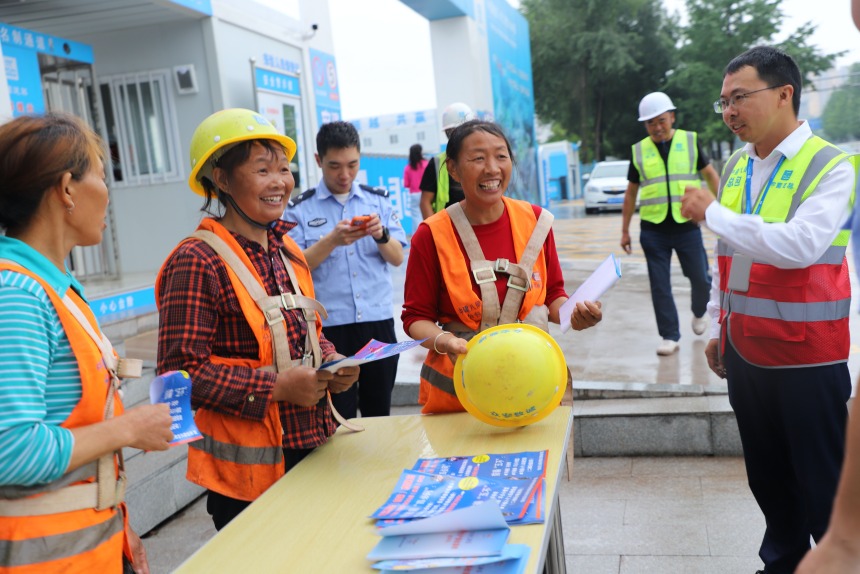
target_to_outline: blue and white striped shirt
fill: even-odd
[[[71,431],[58,426],[67,418],[81,398],[82,391],[80,375],[76,360],[55,309],[43,287],[29,276],[3,270],[0,274],[0,410],[0,485],[33,485],[53,481],[64,474],[70,463],[74,441]],[[62,297],[71,286],[80,294],[83,287],[68,273],[64,273],[38,252],[19,240],[0,236],[0,259],[11,260],[44,278]]]

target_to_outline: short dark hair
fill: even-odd
[[[478,131],[482,131],[497,136],[504,140],[512,163],[514,162],[514,154],[510,142],[501,127],[497,123],[477,119],[465,122],[453,129],[448,141],[446,151],[446,157],[457,163],[462,147],[463,141],[470,135]]]
[[[71,173],[73,180],[80,181],[99,160],[105,163],[106,155],[103,141],[81,118],[68,114],[55,112],[37,116],[31,115],[18,117],[0,126],[0,217],[0,228],[12,231],[24,229],[30,224],[48,190],[60,182],[66,173]]]
[[[322,125],[316,137],[317,153],[321,159],[325,156],[329,149],[344,149],[355,147],[360,153],[360,139],[357,131],[352,123],[343,121],[337,121],[328,123]]]
[[[724,71],[724,75],[733,74],[745,66],[749,66],[755,69],[762,80],[772,87],[787,85],[791,85],[794,89],[792,100],[795,116],[799,115],[802,81],[800,70],[793,58],[778,48],[767,46],[756,46],[737,56],[729,62]]]

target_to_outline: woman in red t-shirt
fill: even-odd
[[[459,262],[465,261],[466,269],[470,269],[468,255],[447,211],[443,211],[426,220],[413,235],[406,275],[402,320],[405,331],[414,339],[428,339],[423,345],[430,350],[422,372],[419,401],[424,405],[424,413],[464,410],[455,396],[428,381],[450,378],[457,355],[466,352],[467,339],[481,329],[481,292],[472,272],[465,274]],[[510,144],[501,129],[494,123],[476,120],[461,125],[452,133],[447,146],[448,174],[462,185],[466,199],[458,204],[469,223],[486,260],[518,262],[522,247],[522,237],[528,237],[541,213],[540,207],[504,197],[511,176],[513,160]],[[521,316],[530,311],[525,306],[546,306],[549,321],[559,323],[559,308],[568,299],[551,229],[531,271],[529,291],[522,302]],[[602,319],[600,302],[579,303],[569,319],[573,329],[580,330],[593,326]],[[495,284],[500,302],[504,301],[508,290],[508,276],[497,272]],[[458,270],[463,281],[454,281]],[[443,264],[456,269],[443,269]]]

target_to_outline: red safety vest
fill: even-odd
[[[718,242],[718,262],[720,275],[722,342],[727,337],[740,356],[750,364],[772,368],[813,366],[846,362],[849,351],[849,319],[851,294],[848,267],[845,252],[850,233],[847,229],[841,231],[822,257],[810,266],[798,269],[785,269],[753,260],[749,273],[748,289],[743,292],[729,288],[736,251],[721,238]],[[765,221],[777,223],[790,221],[801,203],[813,193],[821,178],[847,156],[837,148],[813,135],[794,158],[785,160],[773,178],[759,214]],[[748,156],[739,151],[724,171],[719,200],[721,204],[741,214]]]

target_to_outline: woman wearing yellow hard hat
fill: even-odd
[[[334,373],[315,370],[323,362],[342,358],[322,335],[320,314],[326,310],[316,301],[310,272],[300,249],[286,234],[292,225],[280,219],[295,184],[288,165],[296,150],[295,141],[277,132],[273,125],[258,113],[243,109],[227,109],[209,116],[197,128],[192,139],[190,189],[206,198],[202,211],[208,213],[192,236],[183,240],[167,258],[156,281],[156,298],[159,309],[158,372],[185,369],[191,376],[195,421],[204,438],[189,444],[187,479],[208,489],[207,508],[219,530],[334,431],[336,424],[324,394],[344,391],[357,380],[358,367],[345,367]],[[213,214],[213,199],[221,209]]]
[[[558,402],[559,377],[557,363],[564,360],[551,338],[544,334],[548,321],[559,323],[559,308],[568,299],[551,229],[552,214],[526,202],[504,197],[512,173],[513,159],[510,143],[498,124],[475,119],[458,126],[447,141],[447,165],[449,174],[463,185],[465,199],[425,220],[414,234],[406,274],[403,317],[404,330],[415,339],[427,339],[428,354],[421,371],[419,398],[425,413],[464,411],[463,397],[471,414],[483,413],[482,421],[505,420],[511,413],[534,408],[521,398],[535,392],[523,386],[548,384],[551,391],[546,400]],[[485,338],[468,339],[490,328],[497,337],[484,347],[493,349],[500,369],[489,376],[486,357],[472,361],[484,379],[519,377],[519,383],[504,391],[514,394],[506,407],[496,392],[486,401],[458,390],[453,379],[455,361]],[[602,318],[600,302],[578,303],[570,319],[572,329],[581,330],[597,324]],[[516,358],[530,352],[544,357],[548,370],[533,371]],[[517,321],[537,325],[541,329],[521,328],[515,332],[509,326]],[[507,410],[501,416],[492,403]],[[519,347],[520,353],[502,351]],[[552,408],[544,404],[539,410]],[[525,382],[523,373],[532,380]]]

